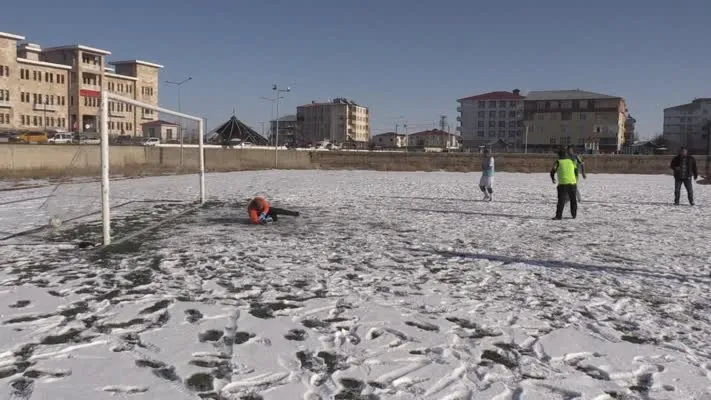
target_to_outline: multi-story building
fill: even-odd
[[[671,107],[664,109],[664,115],[663,136],[669,144],[669,147],[675,149],[681,146],[687,146],[690,152],[697,153],[704,153],[707,151],[708,141],[702,129],[707,122],[711,121],[711,98],[697,98],[690,103]]]
[[[523,102],[524,97],[520,95],[520,90],[516,89],[511,92],[503,91],[491,92],[459,99],[457,110],[460,114],[457,119],[461,123],[458,129],[462,137],[464,148],[476,148],[497,138],[517,147],[521,146],[523,142],[522,136]]]
[[[579,90],[556,90],[554,91],[534,91],[529,93],[524,100],[524,122],[526,131],[525,138],[529,151],[546,151],[569,145],[584,147],[587,151],[618,152],[625,143],[625,124],[627,117],[627,108],[623,98]]]
[[[73,45],[42,49],[39,45],[26,42],[23,36],[0,32],[0,117],[0,129],[17,130],[97,132],[99,119],[101,91],[106,90],[153,105],[158,105],[158,73],[162,66],[138,60],[114,62],[115,70],[106,66],[106,58],[112,52],[83,45]],[[109,131],[113,134],[131,134],[142,133],[141,124],[158,118],[156,113],[142,108],[138,110],[128,104],[110,102],[109,107]]]
[[[352,101],[342,98],[336,98],[332,102],[322,103],[315,102],[297,107],[297,145],[313,144],[324,141],[342,144],[346,147],[367,148],[370,139],[369,114],[368,108],[357,104]]]
[[[278,119],[278,137],[279,145],[296,145],[296,137],[295,139],[297,124],[297,115],[286,115]],[[275,132],[277,132],[277,121],[273,119],[270,123],[270,142],[274,143],[275,138],[273,137]]]

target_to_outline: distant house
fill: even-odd
[[[407,147],[408,143],[408,135],[398,133],[394,132],[388,132],[373,136],[371,139],[371,144],[376,148],[388,149],[397,148],[403,148]]]
[[[163,143],[171,140],[179,140],[179,128],[177,124],[162,120],[155,120],[142,124],[143,137],[148,138],[159,138]]]
[[[513,146],[509,143],[502,139],[497,139],[481,144],[478,148],[480,152],[487,148],[493,152],[508,152],[512,150]]]
[[[623,150],[624,154],[642,155],[665,154],[668,150],[667,146],[663,146],[652,141],[640,141],[634,143],[629,146],[625,146]]]
[[[410,134],[407,139],[407,145],[409,148],[428,149],[432,149],[436,148],[443,149],[450,149],[459,148],[461,144],[461,136],[437,129],[423,131]]]

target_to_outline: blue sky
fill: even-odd
[[[292,92],[282,102],[279,114],[294,113],[296,105],[345,96],[371,108],[371,126],[374,133],[393,130],[396,123],[407,121],[411,131],[432,128],[442,114],[447,115],[453,130],[456,125],[456,99],[492,90],[579,89],[624,96],[643,136],[651,137],[662,129],[662,108],[685,103],[696,97],[711,97],[711,52],[707,46],[711,37],[711,1],[695,0],[673,2],[656,0],[575,2],[558,0],[486,2],[462,0],[416,2],[401,0],[322,1],[156,0],[109,2],[70,0],[7,1],[0,15],[0,30],[25,36],[42,47],[79,43],[113,51],[112,59],[141,59],[163,64],[162,81],[194,77],[183,87],[182,110],[207,117],[209,128],[230,117],[234,108],[240,118],[261,132],[261,123],[270,120],[272,105],[259,97],[271,95],[271,83],[292,87]],[[161,83],[161,105],[172,108],[177,106],[177,90]]]

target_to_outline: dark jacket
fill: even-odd
[[[674,177],[676,179],[688,179],[692,177],[697,180],[698,176],[698,173],[696,161],[693,156],[689,155],[685,156],[677,155],[671,162],[670,167],[673,171]]]

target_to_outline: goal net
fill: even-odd
[[[96,114],[84,116],[71,127],[77,132],[68,133],[72,140],[59,140],[65,136],[55,134],[56,140],[46,145],[48,151],[58,157],[50,180],[42,179],[30,196],[33,200],[22,206],[33,218],[3,231],[1,239],[24,235],[45,241],[49,238],[56,242],[87,242],[106,245],[119,243],[131,239],[142,240],[139,236],[204,204],[206,198],[203,148],[204,126],[203,118],[121,96],[104,90],[96,102]]]

